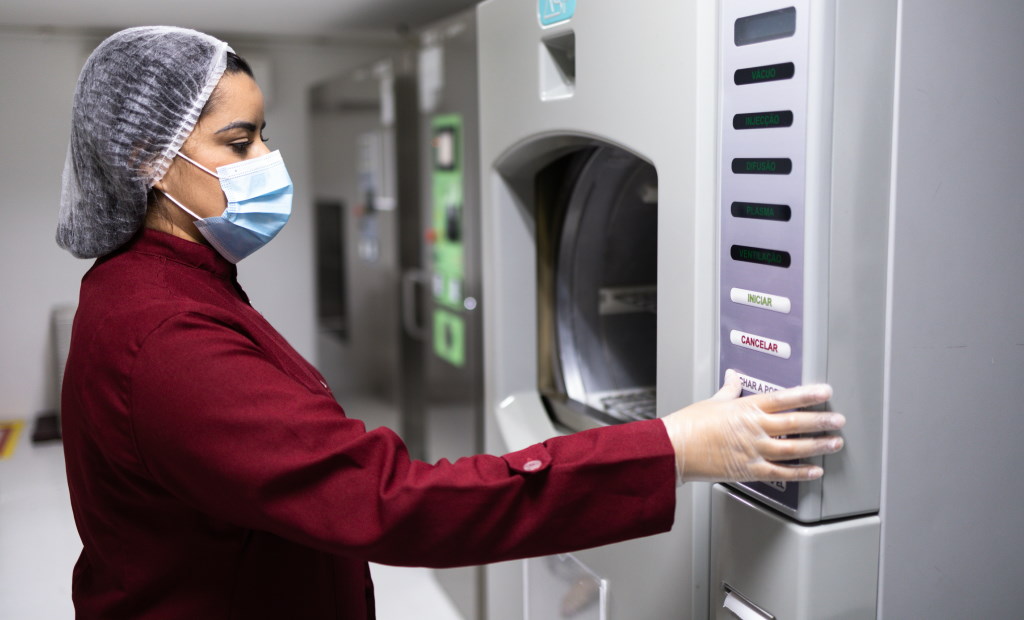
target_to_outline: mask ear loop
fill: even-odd
[[[180,208],[193,217],[198,221],[204,219],[197,215],[192,211],[186,207],[178,200],[168,193],[162,190],[157,189],[158,191]]]
[[[197,220],[204,220],[171,195],[165,191],[157,189],[162,194],[187,213]],[[220,179],[219,175],[205,167],[179,151],[175,154],[198,168],[214,177]]]
[[[201,164],[190,158],[179,151],[176,155],[181,157],[190,163],[199,168],[205,172],[216,178],[220,178],[218,174],[212,171]]]

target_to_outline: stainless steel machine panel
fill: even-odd
[[[777,619],[782,620],[820,620],[826,618],[874,618],[878,576],[878,553],[881,525],[878,515],[805,526],[780,515],[721,485],[716,485],[712,492],[712,510],[715,516],[712,522],[711,617],[721,620]]]
[[[557,433],[649,415],[651,395],[660,416],[713,394],[715,381],[714,171],[715,3],[659,0],[637,3],[487,0],[479,5],[483,198],[485,355],[488,452],[501,453],[543,441]],[[678,489],[675,529],[667,534],[572,554],[599,581],[607,581],[607,618],[706,618],[710,486],[696,483]],[[488,617],[494,620],[524,618],[523,604],[550,590],[536,581],[551,572],[533,571],[524,583],[522,562],[488,566]]]
[[[712,606],[721,617],[731,617],[724,604],[752,618],[1007,618],[1020,616],[1021,480],[1016,468],[1024,418],[1019,415],[1024,367],[1020,313],[1024,292],[1021,267],[1011,251],[1024,235],[1024,211],[1020,209],[1019,164],[1024,157],[1022,124],[1006,120],[1007,103],[1024,99],[1024,85],[1016,77],[1023,54],[1024,5],[1019,3],[931,2],[924,0],[820,0],[809,3],[812,41],[817,35],[814,11],[831,11],[835,19],[819,35],[834,40],[831,151],[823,156],[831,164],[827,305],[827,380],[836,390],[831,407],[846,414],[846,449],[824,459],[820,521],[799,524],[744,489],[714,491]],[[781,3],[745,3],[751,15],[777,10]],[[866,536],[869,523],[877,510],[881,537]],[[846,529],[864,523],[863,538]]]
[[[882,484],[883,404],[886,345],[886,285],[896,44],[896,3],[892,0],[763,2],[723,0],[719,35],[723,89],[720,217],[721,221],[721,372],[731,366],[745,375],[747,392],[762,392],[799,383],[826,381],[836,390],[828,407],[846,414],[845,450],[821,459],[826,477],[811,484],[716,486],[712,503],[711,607],[713,618],[872,618],[876,616],[882,522],[879,513]],[[790,157],[793,166],[787,175],[736,175],[731,164],[743,148],[760,152],[785,151],[771,157]],[[731,264],[733,244],[791,253],[790,267],[741,260]],[[762,343],[791,344],[789,359],[758,347],[734,345],[733,330],[761,336]],[[764,275],[768,286],[760,286],[755,276]],[[745,76],[736,70],[754,66]],[[792,72],[779,69],[792,61]]]

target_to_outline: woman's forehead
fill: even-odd
[[[255,81],[245,73],[239,72],[224,75],[218,83],[213,95],[214,105],[204,114],[199,123],[205,132],[215,132],[233,122],[242,121],[254,124],[258,127],[262,124],[264,113],[264,102],[262,93]]]

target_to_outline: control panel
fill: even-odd
[[[830,3],[809,1],[724,0],[720,26],[720,205],[719,374],[730,368],[740,373],[745,394],[763,393],[825,379],[827,348],[827,307],[830,188],[833,31]],[[814,521],[821,515],[821,481],[805,483],[749,483],[736,488],[799,520]]]
[[[435,306],[433,313],[433,348],[437,356],[460,368],[466,364],[466,327],[463,312],[474,308],[475,301],[465,297],[464,289],[465,267],[465,252],[463,234],[464,169],[462,135],[462,117],[456,114],[434,116],[431,123],[432,133],[431,224],[429,239],[432,243],[430,261],[432,276],[432,289]]]

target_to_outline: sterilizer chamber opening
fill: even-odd
[[[604,145],[585,148],[560,158],[543,169],[536,177],[538,255],[540,383],[549,410],[558,421],[572,428],[655,418],[657,329],[657,285],[658,185],[656,168],[639,157],[620,148]]]

